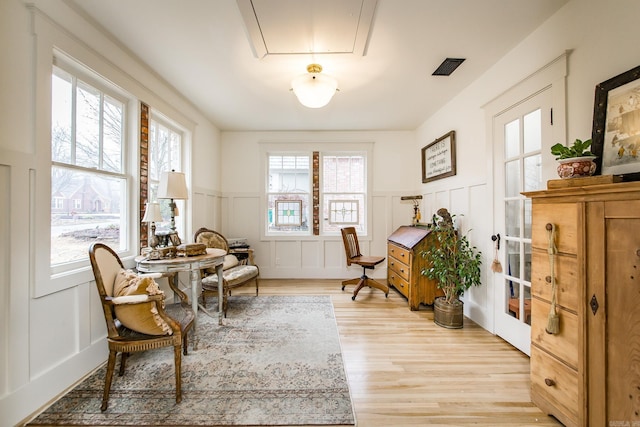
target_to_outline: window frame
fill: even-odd
[[[169,162],[170,168],[178,172],[185,172],[185,156],[186,138],[187,134],[186,130],[153,108],[149,106],[149,139],[148,144],[149,155],[147,161],[147,165],[149,173],[148,178],[148,202],[159,202],[164,219],[166,213],[166,220],[160,223],[156,223],[156,229],[165,228],[168,230],[170,220],[169,217],[169,199],[157,199],[157,186],[159,185],[160,177],[156,179],[151,177],[152,149],[152,145],[155,141],[152,140],[152,123],[154,122],[166,128],[171,132],[180,135],[180,148],[178,150],[180,157],[174,164],[170,157]],[[180,214],[175,217],[176,228],[178,235],[185,239],[186,235],[185,233],[187,223],[186,216],[187,207],[184,200],[174,200]],[[170,156],[172,151],[170,148],[169,154]],[[156,189],[152,191],[154,184]]]
[[[313,204],[309,203],[308,217],[310,221],[309,230],[303,233],[297,232],[281,232],[273,233],[268,230],[268,189],[269,155],[307,155],[312,163],[313,160],[313,152],[319,152],[320,156],[319,185],[320,195],[319,206],[322,206],[324,194],[322,190],[323,175],[322,166],[322,155],[362,155],[365,160],[365,188],[363,222],[364,231],[358,235],[360,240],[367,241],[371,239],[372,203],[373,178],[371,165],[373,161],[373,150],[374,142],[362,142],[356,141],[348,142],[340,141],[328,142],[324,141],[316,142],[301,142],[297,143],[283,142],[266,142],[260,142],[261,172],[260,177],[263,190],[260,194],[260,213],[261,217],[260,228],[261,239],[265,241],[273,240],[288,241],[334,239],[341,235],[339,230],[334,232],[324,230],[322,224],[324,220],[320,218],[320,224],[319,235],[314,235],[312,226],[313,216]],[[313,197],[313,186],[311,176],[313,172],[311,165],[309,188],[309,198]],[[322,208],[319,215],[323,215]]]
[[[136,204],[135,191],[133,187],[133,164],[132,160],[137,146],[135,136],[131,134],[131,130],[137,122],[138,109],[134,107],[137,101],[134,97],[115,85],[108,79],[61,51],[54,49],[50,68],[48,93],[49,97],[49,124],[48,141],[50,147],[52,138],[51,129],[53,87],[51,82],[57,68],[63,72],[99,91],[103,96],[107,96],[120,102],[123,108],[122,121],[122,137],[120,155],[121,172],[113,172],[107,169],[99,169],[75,164],[73,157],[69,162],[54,160],[53,153],[49,150],[48,162],[49,166],[49,184],[46,191],[52,200],[51,172],[54,167],[63,168],[76,172],[90,174],[100,178],[116,178],[122,180],[125,193],[121,198],[121,202],[125,205],[120,210],[120,248],[113,248],[122,258],[135,255],[137,248],[132,218]],[[89,267],[89,258],[75,259],[57,263],[51,263],[51,254],[53,249],[49,243],[47,255],[50,277],[54,282],[69,274]],[[51,230],[52,206],[50,202],[48,213],[48,236],[51,241]],[[100,150],[104,150],[104,145],[100,142]]]

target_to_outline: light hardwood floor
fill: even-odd
[[[529,358],[503,340],[491,334],[466,318],[464,328],[457,330],[444,329],[434,324],[432,309],[422,306],[419,311],[410,311],[405,298],[392,289],[387,299],[380,290],[367,288],[361,290],[354,302],[351,298],[353,287],[347,287],[343,293],[339,280],[271,280],[261,279],[260,284],[260,295],[330,295],[334,306],[348,379],[356,415],[358,427],[449,426],[560,426],[559,422],[541,412],[530,400]],[[234,290],[234,295],[255,293],[253,285]]]

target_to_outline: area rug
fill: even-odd
[[[128,360],[124,377],[114,376],[108,408],[103,414],[100,410],[106,367],[101,367],[34,419],[27,425],[164,426],[219,426],[356,425],[343,362],[336,322],[330,296],[231,296],[228,313],[223,326],[202,312],[198,314],[197,334],[190,343],[188,356],[183,356],[182,373],[183,401],[175,404],[175,386],[172,348],[132,354]],[[215,299],[208,305],[215,308]]]

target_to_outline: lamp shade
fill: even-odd
[[[157,197],[161,199],[188,199],[188,193],[186,183],[185,174],[180,172],[170,171],[172,172],[162,172],[159,184]]]
[[[153,222],[160,222],[164,219],[162,217],[159,203],[155,202],[146,202],[145,213],[142,222],[148,223]]]
[[[292,90],[301,104],[309,108],[321,108],[328,104],[338,89],[336,80],[328,75],[321,74],[322,68],[319,64],[310,64],[307,68],[308,73],[297,77],[291,82]]]

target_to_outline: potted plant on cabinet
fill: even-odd
[[[590,176],[595,173],[596,165],[594,161],[596,157],[589,149],[592,142],[591,139],[583,141],[577,138],[572,145],[568,146],[558,143],[551,147],[551,152],[559,163],[557,170],[558,174],[561,178],[570,178]]]
[[[430,245],[421,255],[428,259],[428,267],[423,269],[421,273],[431,279],[437,281],[437,286],[444,292],[444,297],[437,297],[434,302],[434,320],[437,325],[448,328],[463,328],[463,302],[458,298],[472,286],[479,286],[481,282],[481,253],[476,247],[471,245],[466,235],[460,235],[454,227],[453,222],[454,217],[445,209],[441,207],[433,217],[431,228],[435,238],[430,239]]]

